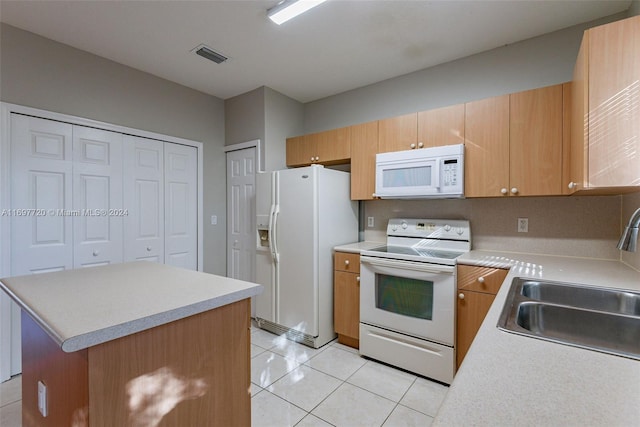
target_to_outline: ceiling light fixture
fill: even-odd
[[[196,48],[195,53],[218,64],[225,62],[228,58],[223,55],[218,53],[207,47],[203,45]]]
[[[326,1],[327,0],[283,0],[272,8],[267,10],[267,16],[275,23],[279,25]]]

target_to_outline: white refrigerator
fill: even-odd
[[[336,337],[333,324],[333,246],[358,241],[358,203],[350,200],[350,173],[325,168],[319,165],[305,167],[260,174],[256,176],[257,245],[256,254],[256,281],[265,287],[264,292],[256,297],[256,320],[259,327],[318,349]]]

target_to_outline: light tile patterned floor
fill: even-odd
[[[335,341],[319,349],[314,349],[292,342],[263,330],[253,327],[251,334],[252,427],[311,427],[318,426],[359,427],[374,426],[378,427],[429,426],[448,390],[446,386],[359,356],[357,350],[340,344]],[[0,427],[21,427],[21,381],[18,377],[0,385]]]

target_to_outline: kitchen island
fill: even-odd
[[[250,297],[263,291],[260,285],[149,262],[134,262],[81,269],[1,279],[0,286],[22,309],[22,364],[23,426],[206,425],[250,425]]]
[[[433,426],[507,425],[532,426],[576,425],[585,426],[624,426],[637,425],[640,414],[640,361],[514,334],[500,330],[496,326],[513,278],[520,277],[579,283],[589,285],[640,290],[640,273],[617,261],[483,251],[472,251],[458,258],[458,264],[510,269],[452,384],[434,421]]]

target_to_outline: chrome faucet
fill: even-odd
[[[640,208],[633,213],[618,243],[617,247],[618,249],[632,252],[636,252],[638,237],[638,231],[640,223]]]

